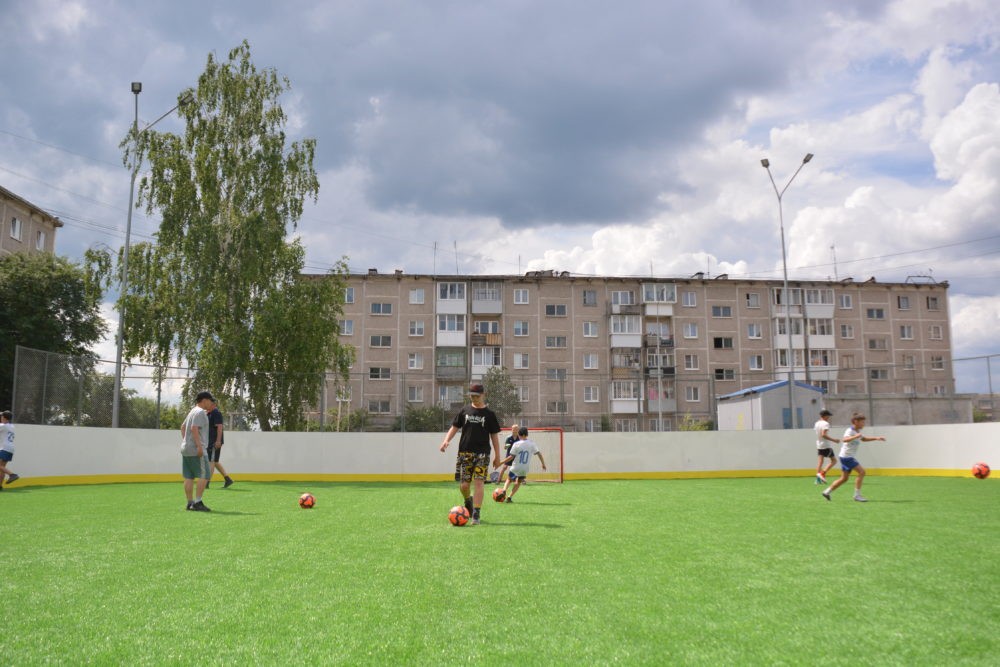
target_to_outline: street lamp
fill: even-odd
[[[783,195],[803,166],[813,158],[813,154],[807,153],[799,166],[783,188],[779,191],[769,168],[770,164],[767,158],[761,159],[761,165],[766,169],[778,200],[783,269],[783,287],[782,298],[785,308],[785,324],[787,340],[788,390],[789,423],[791,428],[795,428],[795,406],[793,389],[794,383],[794,361],[792,343],[792,331],[790,323],[791,296],[789,291],[786,249],[783,220],[782,201]],[[803,326],[807,325],[803,321]]]
[[[119,291],[119,315],[116,345],[116,359],[112,411],[112,428],[118,428],[119,424],[124,326],[124,304],[123,299],[128,289],[128,267],[131,229],[135,184],[141,162],[138,158],[138,142],[141,135],[183,105],[189,103],[194,99],[189,91],[181,98],[176,105],[140,130],[138,126],[138,97],[142,90],[142,82],[131,82],[131,90],[135,99],[135,110],[133,128],[133,139],[135,151],[133,155],[133,166],[131,176],[130,191],[123,253],[122,274]]]

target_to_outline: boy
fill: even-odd
[[[525,426],[518,429],[519,440],[510,448],[509,455],[500,463],[510,466],[509,476],[502,490],[506,495],[511,481],[514,481],[514,487],[507,496],[506,502],[511,504],[512,498],[525,480],[530,467],[531,455],[533,454],[539,457],[543,471],[547,469],[544,459],[536,444],[528,438],[528,430]]]
[[[464,499],[465,506],[469,511],[472,525],[478,525],[480,521],[480,513],[484,495],[484,485],[490,465],[490,452],[491,444],[494,453],[493,468],[499,467],[500,453],[500,445],[498,435],[501,429],[495,413],[487,407],[483,396],[485,392],[483,384],[476,382],[469,387],[471,405],[464,406],[454,419],[439,449],[443,453],[457,433],[461,430],[461,434],[456,464],[455,481],[459,483],[459,489]]]
[[[0,490],[2,490],[2,483],[5,475],[6,477],[7,485],[19,479],[19,475],[11,471],[7,464],[13,460],[15,431],[12,423],[12,414],[9,410],[0,412]]]
[[[858,471],[855,486],[854,500],[860,502],[868,502],[861,494],[861,490],[866,470],[855,457],[860,442],[885,441],[885,437],[879,436],[863,436],[861,432],[865,425],[866,417],[860,413],[853,413],[851,421],[851,426],[846,430],[841,442],[840,460],[842,471],[841,477],[833,482],[822,494],[827,501],[831,500],[830,494],[837,488],[848,480],[852,470]]]
[[[826,474],[833,466],[837,460],[832,448],[826,442],[841,443],[838,439],[831,437],[828,433],[830,426],[828,419],[834,413],[824,408],[820,413],[820,419],[815,423],[814,428],[817,438],[816,442],[818,457],[818,462],[816,472],[816,484],[827,484]],[[828,457],[829,461],[825,468],[823,467],[824,459]]]
[[[505,449],[504,456],[505,458],[510,455],[510,451],[514,443],[518,441],[520,425],[514,422],[511,427],[511,433],[506,439],[504,445]],[[496,479],[491,480],[498,484],[503,481],[509,467],[506,463],[502,463],[499,469],[496,473],[495,471]]]

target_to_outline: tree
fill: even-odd
[[[100,340],[106,328],[99,311],[102,295],[100,286],[83,267],[47,253],[16,253],[0,257],[0,337],[3,343],[0,347],[0,409],[12,408],[15,350],[18,345],[78,357],[93,357],[90,347]],[[77,377],[82,369],[68,366],[66,372]]]
[[[483,378],[483,382],[489,407],[495,412],[501,425],[505,425],[521,414],[522,408],[516,388],[505,367],[489,367]]]
[[[397,417],[391,429],[392,431],[421,432],[436,432],[446,430],[450,423],[451,418],[444,407],[439,405],[433,405],[421,407],[416,407],[411,404],[406,404],[403,418]]]
[[[303,276],[304,249],[299,240],[286,237],[301,216],[305,197],[317,198],[319,183],[313,167],[315,140],[310,138],[288,144],[284,130],[286,118],[278,99],[291,85],[273,69],[258,70],[251,60],[250,46],[245,40],[221,63],[211,53],[196,88],[178,96],[194,100],[178,107],[186,127],[183,136],[151,130],[129,135],[122,141],[126,166],[148,158],[151,173],[140,180],[137,205],[162,217],[155,243],[136,244],[129,253],[129,289],[123,296],[126,355],[166,367],[174,355],[196,370],[186,393],[207,389],[229,395],[245,393],[249,408],[262,430],[299,430],[305,425],[304,405],[315,404],[328,368],[346,378],[352,350],[337,343],[338,321],[342,313],[347,265],[342,258],[326,276]],[[118,256],[119,278],[123,258]]]

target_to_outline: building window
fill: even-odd
[[[840,294],[838,300],[839,304],[839,308],[845,310],[849,310],[853,308],[853,304],[852,295],[848,294]]]
[[[676,292],[675,285],[666,283],[643,284],[643,301],[646,303],[676,303]]]
[[[438,285],[438,296],[439,300],[465,300],[465,283],[455,282],[443,282]]]
[[[749,360],[748,366],[750,370],[764,370],[764,359],[763,355],[750,355]]]
[[[498,334],[499,332],[500,322],[493,320],[481,321],[483,320],[474,322],[474,332],[478,334]]]
[[[524,305],[529,303],[529,290],[527,289],[519,288],[514,290],[514,304],[520,305]]]
[[[746,300],[746,304],[747,308],[755,309],[760,308],[760,297],[759,293],[747,293],[745,296]]]
[[[546,380],[565,380],[567,377],[567,372],[565,368],[546,368]]]
[[[910,297],[905,295],[897,295],[897,305],[899,310],[910,310]]]
[[[407,401],[412,403],[413,402],[423,402],[424,398],[423,386],[407,386]]]
[[[389,380],[391,375],[390,369],[385,367],[371,367],[369,370],[369,380]]]
[[[913,329],[912,325],[900,325],[899,329],[900,331],[900,338],[904,340],[913,340]]]
[[[695,292],[687,291],[682,293],[682,306],[687,307],[697,307],[697,295]]]
[[[715,368],[714,371],[714,376],[716,380],[735,380],[735,370],[730,368]]]
[[[408,353],[408,369],[413,370],[422,370],[424,367],[424,361],[422,353]]]
[[[584,321],[583,324],[583,337],[598,337],[598,323],[593,321]]]
[[[827,336],[832,335],[833,331],[833,320],[825,318],[810,318],[808,321],[808,329],[809,335],[816,336],[822,335]]]
[[[866,315],[868,319],[879,320],[885,319],[885,310],[882,308],[868,308],[866,311]]]
[[[519,386],[515,388],[515,392],[519,402],[524,403],[529,402],[530,398],[530,389],[526,386]]]
[[[775,329],[779,335],[786,335],[788,330],[786,324],[790,322],[793,335],[802,335],[802,320],[793,318],[787,321],[785,318],[779,318],[776,320]]]
[[[686,402],[700,402],[700,388],[696,386],[686,386],[685,389],[685,398]]]
[[[634,418],[616,418],[614,422],[615,430],[617,432],[638,432],[638,427],[637,420]]]
[[[370,347],[375,348],[387,348],[391,347],[391,336],[387,335],[372,335],[370,338]]]
[[[523,337],[529,335],[529,325],[528,321],[515,321],[513,327],[514,337]]]
[[[368,401],[368,412],[374,414],[388,414],[391,412],[390,401],[386,399],[372,399]]]
[[[747,326],[747,335],[749,339],[762,339],[762,327],[760,323],[749,323]]]
[[[563,414],[567,412],[567,401],[548,401],[546,404],[546,412],[550,414]]]
[[[942,396],[947,394],[946,386],[936,385],[932,387],[932,394],[938,396]]]
[[[811,349],[809,352],[809,364],[813,367],[836,367],[835,357],[836,358],[834,350],[826,349]]]
[[[632,400],[640,398],[639,387],[639,383],[635,381],[614,381],[611,385],[611,396],[612,400]]]
[[[464,399],[463,387],[459,385],[451,385],[449,386],[439,386],[439,402],[446,405],[458,403],[462,403]]]
[[[409,304],[425,304],[425,292],[424,288],[414,288],[409,291]]]
[[[545,347],[548,348],[561,349],[567,347],[567,336],[547,336],[545,339]]]
[[[855,358],[853,354],[846,354],[841,356],[841,367],[845,369],[851,369],[855,368]]]
[[[613,334],[640,334],[642,330],[641,327],[641,317],[637,315],[611,315],[611,330]]]
[[[370,303],[370,313],[375,316],[387,316],[392,314],[392,303]]]
[[[936,311],[940,309],[940,305],[939,297],[935,296],[926,296],[926,302],[927,310],[932,311]]]
[[[684,366],[685,370],[698,370],[699,366],[698,355],[693,355],[688,354],[684,356]]]
[[[595,403],[599,402],[599,386],[584,386],[584,403]]]
[[[601,420],[594,418],[589,418],[584,421],[584,432],[602,432]]]
[[[869,378],[873,380],[888,380],[888,369],[881,368],[877,369],[869,369]]]
[[[611,301],[613,305],[635,305],[636,301],[634,291],[630,290],[624,290],[620,291],[611,291]]]
[[[345,336],[349,336],[353,335],[353,320],[339,320],[338,324],[340,335]]]
[[[488,301],[497,302],[501,301],[501,283],[498,281],[487,281],[483,282],[472,282],[473,300],[478,301]]]
[[[915,368],[915,359],[914,355],[903,355],[902,360],[903,358],[903,365],[905,369],[909,369],[911,370]]]
[[[943,327],[940,325],[931,325],[929,329],[929,338],[932,340],[943,340]]]
[[[721,306],[717,305],[712,307],[712,317],[717,318],[728,318],[732,317],[732,306]]]
[[[438,332],[465,332],[465,315],[453,314],[440,314],[438,317]]]
[[[43,251],[45,250],[45,244],[46,236],[45,231],[40,230],[36,232],[36,242],[35,244],[36,250]]]
[[[683,337],[686,339],[696,339],[698,336],[698,327],[697,323],[685,323],[683,326]]]
[[[888,350],[888,343],[886,339],[881,337],[873,337],[868,339],[868,349],[873,350]]]
[[[816,304],[833,305],[833,291],[829,289],[805,289],[806,304]]]
[[[355,301],[355,287],[346,287],[344,292],[345,296],[345,303],[349,304],[353,304]]]
[[[713,337],[713,345],[715,349],[733,349],[733,337]]]
[[[514,353],[514,368],[523,370],[529,368],[529,353]]]
[[[583,355],[583,365],[584,369],[589,370],[593,370],[598,369],[598,355],[595,353],[588,353]]]
[[[423,336],[425,332],[425,324],[423,320],[418,321],[409,321],[409,336]]]
[[[932,355],[930,358],[930,362],[931,370],[945,370],[944,360],[944,356],[938,356]]]
[[[854,339],[854,329],[853,325],[847,324],[840,324],[840,335],[842,339]]]
[[[501,347],[477,347],[473,348],[473,358],[472,362],[474,366],[501,366],[502,362]]]
[[[566,317],[567,313],[567,308],[565,304],[549,304],[545,306],[545,315],[552,317]]]
[[[597,294],[596,290],[583,290],[582,303],[585,306],[597,306]]]

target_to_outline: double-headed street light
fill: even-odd
[[[795,405],[793,389],[794,385],[794,361],[792,343],[792,331],[790,323],[791,296],[789,291],[787,261],[782,206],[782,196],[802,168],[807,163],[813,158],[813,154],[807,153],[798,168],[783,188],[779,192],[769,167],[769,160],[765,158],[761,160],[761,164],[767,171],[778,200],[779,216],[783,269],[783,285],[782,300],[785,310],[785,325],[787,340],[788,392],[789,426],[795,429]],[[803,326],[807,325],[803,321]]]
[[[138,158],[138,144],[140,136],[183,105],[189,103],[193,100],[191,93],[186,93],[176,105],[140,130],[138,126],[138,97],[142,90],[142,82],[131,82],[131,90],[135,98],[135,111],[133,127],[133,138],[134,148],[127,219],[123,252],[122,275],[120,283],[118,302],[119,317],[116,344],[116,360],[112,412],[112,428],[119,428],[120,403],[122,374],[122,364],[125,310],[123,301],[128,287],[128,265],[130,249],[130,239],[135,185],[141,162]]]

